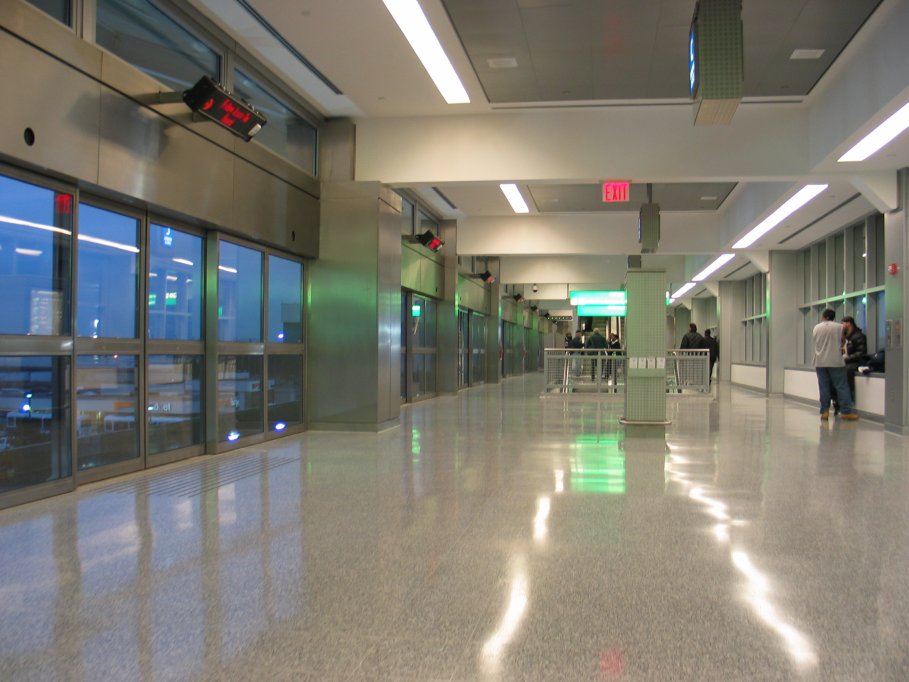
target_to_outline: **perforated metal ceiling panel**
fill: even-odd
[[[554,102],[661,99],[684,99],[688,97],[687,62],[688,33],[695,0],[442,0],[445,7],[491,103]],[[743,4],[745,79],[745,97],[800,97],[807,94],[881,0],[746,0]],[[795,49],[824,50],[819,59],[789,59]]]

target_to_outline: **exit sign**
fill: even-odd
[[[626,181],[605,181],[602,186],[602,201],[606,203],[619,202],[629,202],[629,192],[630,182]]]

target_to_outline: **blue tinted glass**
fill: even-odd
[[[0,334],[70,335],[70,294],[72,195],[63,194],[0,175],[0,311]]]
[[[35,6],[66,25],[71,27],[71,4],[72,0],[28,0],[26,1]]]
[[[235,69],[234,92],[266,116],[267,122],[254,139],[311,174],[316,174],[316,151],[317,129],[292,110],[252,78],[239,69]]]
[[[138,434],[136,418],[138,412],[137,369],[137,360],[136,356],[116,355],[95,355],[91,356],[79,356],[76,361],[76,424],[78,448],[77,467],[82,470],[132,459],[139,457]]]
[[[0,418],[4,427],[0,432],[0,462],[2,466],[0,478],[0,493],[10,490],[68,477],[71,473],[69,382],[69,357],[37,357],[0,357]]]
[[[302,264],[275,256],[269,256],[268,342],[302,343]]]
[[[77,300],[76,325],[78,336],[97,338],[136,338],[136,332],[139,249],[137,245],[139,221],[135,218],[85,204],[80,204],[79,211]]]
[[[227,355],[219,356],[217,373],[218,381],[218,439],[223,442],[234,442],[244,436],[262,433],[264,428],[264,410],[262,384],[263,356],[249,356]]]
[[[148,359],[148,402],[146,411],[148,422],[148,453],[153,454],[198,444],[203,442],[202,384],[203,372],[203,356],[151,355]]]
[[[202,321],[203,241],[201,237],[165,226],[154,224],[149,227],[148,332],[149,339],[176,340],[201,340]]]
[[[219,340],[231,342],[260,342],[262,338],[262,254],[258,251],[223,241],[220,243],[218,284],[219,320]]]
[[[147,0],[97,0],[96,42],[136,67],[177,91],[188,89],[204,75],[220,81],[220,56],[209,47]]]

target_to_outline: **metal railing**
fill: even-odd
[[[545,393],[568,393],[623,394],[626,386],[628,359],[624,352],[594,349],[566,349],[550,348],[544,350],[544,374],[546,382]],[[668,349],[665,358],[667,394],[706,393],[710,391],[709,362],[709,351],[705,349]]]

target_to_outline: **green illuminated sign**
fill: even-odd
[[[413,305],[412,306],[412,317],[420,317],[422,312],[422,310],[421,305],[417,304]]]
[[[177,301],[177,292],[165,292],[165,306],[172,306],[176,305]]]
[[[611,317],[625,317],[627,313],[627,306],[623,305],[589,305],[578,305],[578,316]]]
[[[156,305],[157,299],[157,295],[153,293],[149,293],[149,306],[151,307]]]
[[[570,304],[574,306],[593,305],[627,306],[627,292],[620,290],[606,291],[608,290],[589,290],[587,291],[570,291]]]

